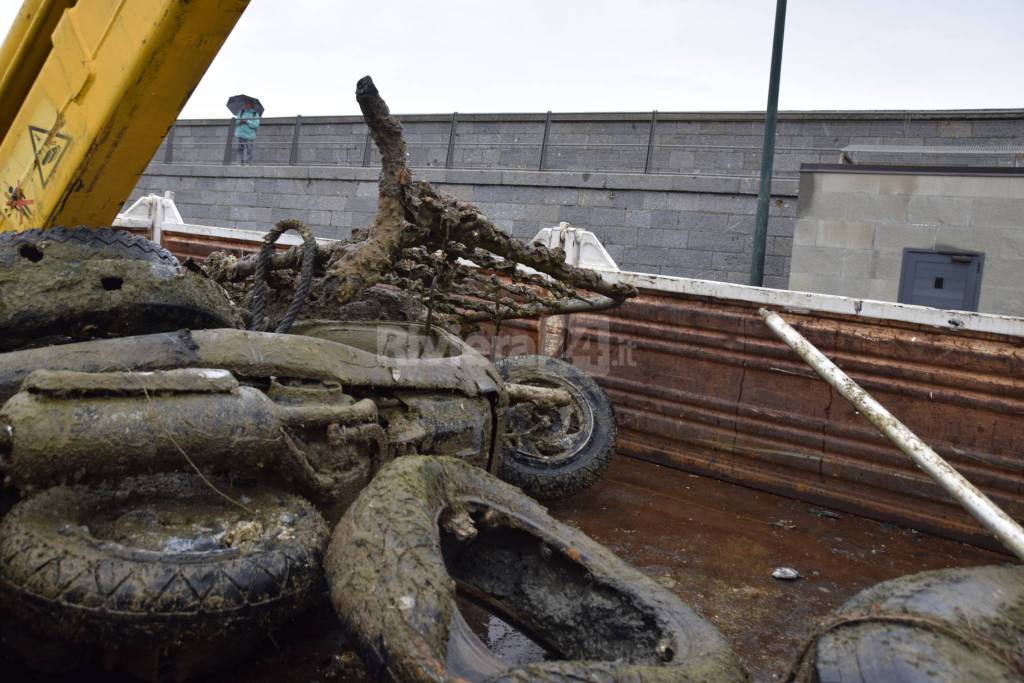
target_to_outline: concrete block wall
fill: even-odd
[[[533,237],[539,229],[566,221],[595,232],[623,270],[746,283],[748,278],[757,187],[755,179],[603,172],[509,171],[425,168],[416,173],[447,192],[476,204],[494,223],[523,240]],[[318,236],[336,238],[349,237],[352,228],[370,225],[376,210],[378,168],[301,166],[227,166],[211,164],[151,164],[128,201],[147,193],[171,190],[186,222],[264,231],[283,218],[295,217],[311,225]],[[774,183],[766,267],[767,286],[786,287],[794,226],[796,182],[780,178]]]
[[[451,146],[452,114],[402,116],[411,166],[430,181],[478,205],[495,222],[520,237],[528,238],[542,228],[564,221],[597,232],[623,269],[746,283],[749,271],[763,116],[751,113],[657,113],[652,141],[650,113],[551,114],[543,161],[541,155],[547,116],[543,114],[458,114]],[[251,167],[223,166],[228,120],[179,121],[134,192],[175,190],[186,221],[263,230],[283,217],[298,216],[323,236],[345,237],[352,227],[368,225],[375,209],[378,156],[360,117],[264,118]],[[799,165],[839,161],[839,149],[849,144],[976,145],[1024,145],[1024,110],[940,112],[783,112],[778,129],[775,195],[771,210],[765,282],[768,286],[787,287],[793,236]],[[1018,160],[1012,155],[956,158],[959,164],[1011,165]],[[296,123],[300,132],[294,166],[289,166]],[[885,205],[881,202],[865,210],[864,221]]]
[[[921,169],[917,172],[855,172],[843,167],[806,170],[801,176],[789,287],[793,289],[891,301],[897,301],[904,247],[985,253],[978,311],[1024,316],[1024,172],[944,172]]]
[[[573,170],[702,174],[755,175],[759,171],[763,115],[756,113],[657,113],[653,141],[651,137],[651,112],[595,114],[552,114],[544,163],[545,170]],[[971,111],[783,112],[778,125],[775,168],[779,176],[796,178],[802,163],[833,163],[839,161],[839,150],[849,144],[956,146],[1024,145],[1024,110]],[[544,114],[458,114],[450,160],[447,152],[452,131],[452,114],[401,116],[413,166],[526,170],[539,170],[546,118]],[[377,165],[375,154],[364,156],[368,131],[359,117],[302,117],[297,164],[350,165]],[[187,120],[176,123],[170,160],[180,163],[222,163],[228,128],[226,120]],[[295,118],[266,118],[256,144],[256,163],[286,164]],[[1009,153],[998,155],[886,159],[891,163],[921,163],[973,165],[1011,166],[1024,163],[1024,155]],[[168,162],[166,142],[155,158]],[[878,161],[875,155],[859,154],[856,161]],[[647,154],[651,142],[651,159],[648,167]]]

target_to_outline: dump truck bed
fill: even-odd
[[[926,570],[1009,562],[1010,557],[918,530],[929,529],[944,536],[995,544],[956,506],[772,336],[756,316],[757,305],[779,307],[933,445],[1014,514],[1021,509],[1019,401],[1024,399],[1024,385],[1015,370],[1024,342],[1024,321],[1008,318],[675,278],[626,274],[643,290],[640,298],[612,312],[571,317],[568,356],[588,368],[593,344],[602,342],[608,367],[592,367],[617,405],[620,452],[603,481],[585,493],[549,506],[555,517],[577,526],[674,591],[723,631],[756,681],[780,680],[820,621],[861,589],[895,577]],[[325,598],[323,607],[217,681],[371,681],[349,644]],[[258,242],[182,228],[179,233],[164,232],[162,241],[178,255],[202,256],[217,248],[245,254]],[[505,657],[520,662],[539,655],[537,648],[494,617],[478,614],[467,620]],[[537,324],[513,322],[502,327],[506,335],[539,342]],[[772,570],[782,566],[795,568],[804,578],[793,581],[772,579]]]

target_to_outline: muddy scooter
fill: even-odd
[[[614,423],[607,398],[588,376],[558,360],[521,357],[494,365],[455,335],[417,323],[301,322],[290,335],[230,329],[183,331],[76,343],[0,354],[0,446],[6,475],[22,493],[40,492],[17,506],[0,525],[0,547],[11,560],[0,569],[0,589],[22,622],[96,657],[98,646],[109,663],[152,680],[160,670],[190,677],[223,658],[206,656],[196,642],[220,642],[227,633],[240,648],[308,605],[318,596],[328,520],[332,525],[383,465],[401,456],[427,453],[449,455],[506,478],[535,494],[549,497],[577,492],[597,479],[613,453]],[[34,572],[46,553],[51,553],[55,572]]]

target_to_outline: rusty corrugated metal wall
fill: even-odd
[[[767,329],[753,304],[731,300],[643,291],[642,296],[609,313],[572,317],[568,358],[585,366],[609,354],[614,360],[600,379],[616,406],[622,453],[812,502],[992,546],[977,524]],[[788,321],[1013,516],[1024,519],[1024,339],[841,315],[784,313]]]

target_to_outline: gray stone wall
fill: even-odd
[[[904,248],[985,253],[978,311],[1011,315],[1024,316],[1024,176],[970,175],[927,173],[858,173],[833,170],[809,170],[802,174],[790,283],[792,289],[890,301],[897,301]]]
[[[453,137],[452,114],[401,116],[409,146],[410,162],[416,168],[432,167],[540,170],[545,127],[549,133],[542,166],[546,170],[573,170],[703,174],[754,175],[759,171],[763,116],[755,113],[658,113],[652,137],[650,113],[553,114],[548,125],[544,114],[458,114]],[[775,171],[783,177],[796,177],[802,163],[838,163],[841,148],[851,144],[878,145],[987,146],[1024,144],[1024,110],[988,111],[782,112],[777,131]],[[359,117],[301,117],[295,164],[376,166],[378,159],[373,148],[367,153],[367,129]],[[228,120],[187,120],[176,123],[169,159],[166,141],[154,160],[182,163],[222,163],[228,132]],[[888,153],[861,152],[853,157],[858,162],[924,163],[1011,166],[1024,163],[1024,154],[918,155],[912,158]],[[266,118],[256,143],[256,164],[289,164],[295,118]]]
[[[763,119],[758,113],[657,113],[652,131],[652,113],[607,114],[475,114],[445,115],[402,115],[411,165],[419,175],[476,204],[499,225],[524,239],[562,220],[596,232],[623,269],[746,283],[749,270]],[[264,119],[258,138],[254,166],[224,165],[228,120],[179,121],[133,193],[175,191],[186,221],[262,230],[283,217],[297,216],[326,237],[345,237],[353,227],[370,224],[375,204],[378,157],[360,117],[301,117],[297,119]],[[1016,147],[1024,144],[1024,110],[994,111],[782,112],[779,122],[765,284],[787,287],[799,169],[803,163],[835,163],[846,144]],[[994,155],[964,156],[859,155],[855,161],[921,162],[1024,166],[1024,156],[1011,152]]]
[[[540,229],[564,221],[595,232],[624,270],[737,282],[748,281],[757,186],[755,179],[625,173],[422,169],[417,174],[447,192],[476,204],[494,223],[522,239],[530,239]],[[370,225],[376,209],[378,169],[360,167],[176,165],[152,164],[134,191],[130,202],[145,193],[172,190],[185,222],[264,231],[277,221],[292,216],[310,224],[319,237],[346,238],[354,227]],[[767,286],[786,287],[795,211],[796,181],[779,178],[773,188],[766,273]]]

